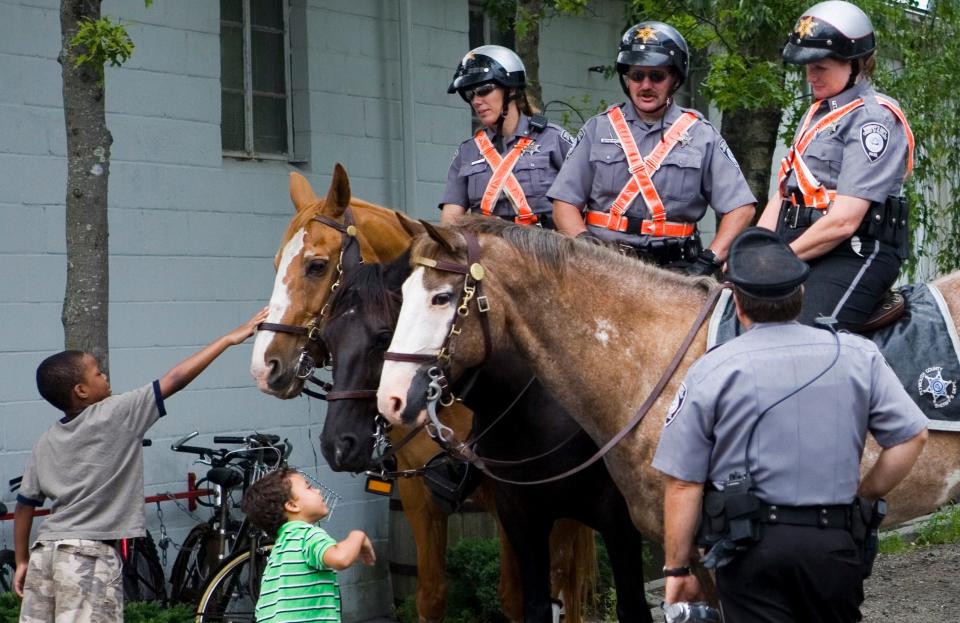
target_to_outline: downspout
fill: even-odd
[[[399,5],[398,25],[399,31],[400,65],[401,108],[402,129],[401,134],[403,153],[403,177],[404,197],[403,210],[408,214],[412,214],[417,206],[416,136],[415,125],[414,64],[411,47],[412,23],[410,0],[400,0]]]

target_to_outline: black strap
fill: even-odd
[[[852,518],[853,505],[803,506],[797,507],[793,506],[761,505],[759,513],[759,520],[763,523],[825,528],[850,529]]]

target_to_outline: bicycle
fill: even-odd
[[[231,490],[241,486],[243,490],[267,473],[285,464],[293,445],[275,435],[254,434],[244,437],[215,437],[214,442],[220,444],[244,444],[243,448],[228,450],[184,445],[198,433],[194,432],[177,441],[171,448],[175,451],[197,454],[200,461],[212,465],[204,480],[214,489],[213,513],[208,521],[195,527],[188,535],[174,564],[171,576],[172,597],[176,602],[197,603],[197,621],[252,621],[259,592],[260,578],[272,545],[271,539],[244,520],[238,521],[232,517]]]

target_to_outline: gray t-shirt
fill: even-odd
[[[840,332],[840,354],[835,364],[817,380],[778,404],[780,400],[815,377],[829,365],[837,351],[831,332],[790,322],[754,325],[747,333],[708,352],[691,366],[667,418],[652,466],[662,472],[687,482],[726,482],[733,471],[744,473],[746,440],[759,415],[769,409],[756,427],[750,444],[749,465],[759,497],[769,504],[792,506],[845,504],[852,502],[858,487],[860,461],[868,429],[882,447],[891,447],[911,439],[927,426],[926,418],[909,396],[874,344],[859,336]]]
[[[18,498],[19,503],[40,507],[46,499],[52,500],[51,513],[39,527],[37,539],[43,541],[77,538],[108,540],[145,536],[145,526],[142,443],[145,433],[165,412],[158,380],[136,390],[113,396],[88,407],[75,417],[62,419],[44,433],[35,445],[27,464]]]

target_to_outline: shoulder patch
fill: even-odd
[[[889,131],[885,125],[875,122],[871,122],[862,125],[860,129],[860,141],[865,154],[870,162],[874,162],[882,157],[889,143]]]
[[[575,139],[571,136],[567,130],[560,128],[559,133],[560,139],[572,146],[575,145]]]
[[[724,138],[720,138],[718,145],[719,151],[725,156],[739,169],[739,164],[734,155],[730,149]]]
[[[687,393],[687,389],[684,383],[681,383],[677,393],[675,396],[673,401],[670,406],[666,417],[664,427],[669,426],[675,419],[678,413],[682,407]]]

